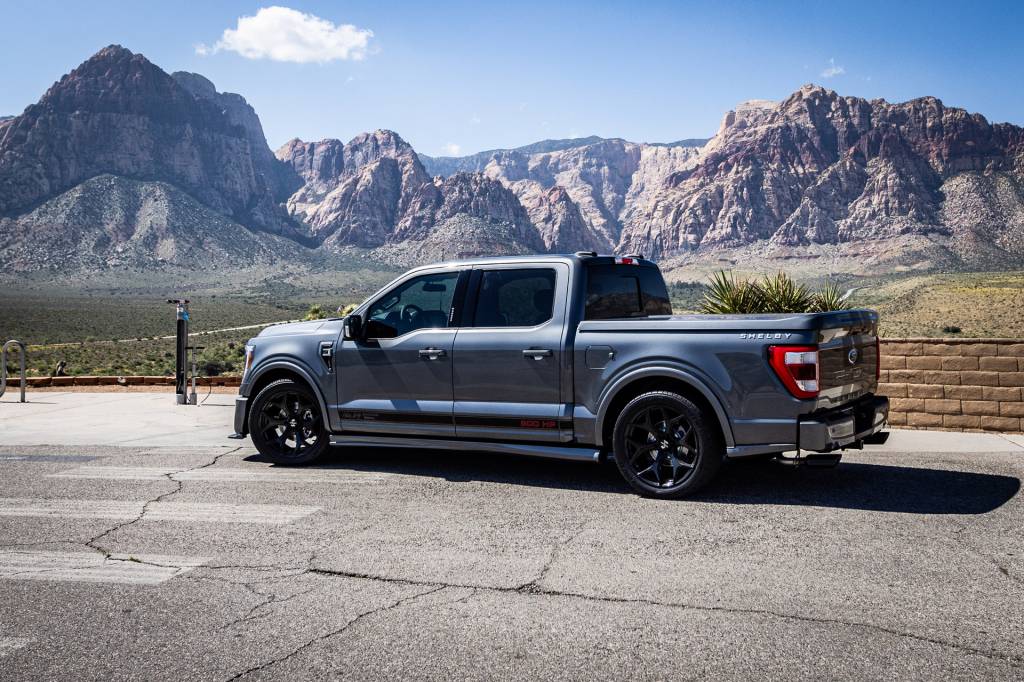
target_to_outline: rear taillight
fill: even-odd
[[[770,364],[783,383],[793,396],[803,399],[817,398],[819,391],[819,359],[817,346],[769,346],[768,351]]]
[[[875,359],[875,373],[876,381],[880,380],[881,355],[880,354],[880,340],[877,335],[875,338],[875,348],[876,352]]]

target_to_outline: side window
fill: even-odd
[[[443,328],[448,326],[449,314],[459,276],[459,272],[446,272],[425,275],[411,279],[385,294],[371,305],[367,311],[366,338],[394,338],[422,328]]]
[[[588,276],[585,320],[642,317],[653,315],[672,315],[672,310],[666,286],[660,273],[656,268],[632,265],[595,265],[588,267]]]
[[[550,268],[487,270],[482,272],[474,319],[474,327],[526,327],[539,325],[551,319],[553,312],[556,272]]]

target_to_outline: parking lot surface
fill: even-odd
[[[1024,675],[1024,517],[1020,496],[1024,449],[1009,440],[985,441],[991,451],[948,452],[923,434],[924,451],[851,452],[836,470],[790,469],[768,463],[732,464],[698,499],[655,502],[632,495],[613,467],[489,455],[401,450],[337,449],[317,467],[285,468],[264,463],[247,441],[179,446],[30,444],[0,446],[0,679],[183,679],[432,678],[467,679],[776,678],[1021,679]],[[903,431],[894,440],[915,442]],[[48,438],[61,441],[59,425]]]

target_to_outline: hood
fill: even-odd
[[[316,333],[328,320],[314,320],[294,323],[277,324],[267,327],[260,332],[256,337],[264,337],[290,335],[299,335]]]

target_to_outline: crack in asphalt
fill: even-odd
[[[959,545],[972,554],[987,561],[993,565],[1002,576],[1017,584],[1024,585],[1024,578],[1015,575],[993,555],[983,552],[967,542],[964,538],[964,534],[978,524],[965,524],[953,530],[952,536],[955,543]]]
[[[515,591],[527,593],[538,593],[542,590],[540,584],[546,576],[558,558],[562,550],[581,536],[589,524],[585,521],[572,535],[561,542],[551,547],[548,558],[535,578],[519,586]]]
[[[133,557],[127,559],[119,559],[112,556],[113,552],[98,543],[104,538],[117,531],[130,526],[144,519],[151,505],[171,497],[181,492],[184,486],[184,481],[173,478],[183,473],[204,469],[214,465],[225,456],[238,452],[242,447],[240,446],[219,454],[210,461],[201,465],[182,469],[164,474],[167,480],[175,484],[175,488],[146,501],[137,516],[129,520],[120,522],[108,528],[86,541],[84,545],[104,555],[106,559],[113,561],[130,561],[147,565],[162,567],[176,567],[154,562],[141,561]]]
[[[293,658],[314,645],[341,634],[353,627],[360,621],[376,614],[395,609],[425,596],[447,589],[446,585],[440,585],[428,590],[404,597],[393,602],[360,613],[340,627],[336,629],[308,640],[288,653],[261,664],[240,672],[229,678],[226,682],[232,682],[244,676],[255,673]]]
[[[438,586],[442,588],[463,588],[483,592],[578,599],[591,602],[617,604],[639,604],[665,608],[740,615],[754,615],[800,622],[861,628],[956,650],[968,654],[1005,662],[1015,668],[1024,669],[1024,658],[992,651],[985,651],[962,644],[933,638],[876,624],[832,618],[809,616],[755,608],[716,606],[678,602],[664,602],[651,599],[605,596],[542,588],[532,581],[516,587],[507,587],[390,577],[320,568],[310,568],[306,572],[318,575],[359,579],[395,584],[421,586]],[[462,598],[467,601],[473,595]]]
[[[288,596],[279,598],[276,592],[263,592],[259,590],[251,585],[244,586],[256,596],[261,597],[261,600],[250,608],[245,614],[223,625],[218,629],[225,630],[249,621],[264,618],[270,615],[270,611],[260,614],[259,612],[264,608],[279,604],[285,603],[301,596],[307,595],[315,590],[315,586]]]

